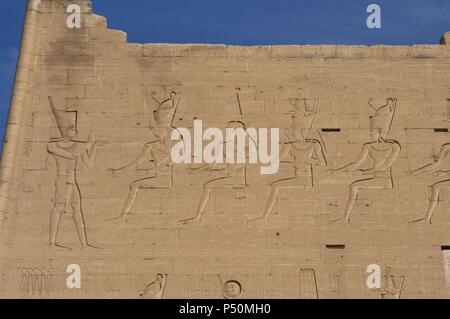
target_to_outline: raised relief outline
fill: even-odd
[[[263,215],[257,218],[248,220],[252,222],[263,220],[269,222],[269,217],[272,212],[277,201],[279,192],[283,189],[299,188],[304,189],[302,182],[302,178],[307,177],[310,181],[311,188],[314,188],[314,171],[313,166],[328,166],[325,154],[325,148],[323,140],[319,134],[320,140],[308,138],[318,111],[318,98],[314,99],[314,103],[312,109],[308,107],[306,98],[295,98],[289,102],[294,107],[285,115],[290,115],[291,119],[291,129],[287,134],[287,142],[283,142],[283,147],[280,156],[281,162],[287,163],[294,168],[294,172],[293,176],[283,178],[274,181],[270,183],[271,190]],[[306,119],[309,123],[306,124],[306,128],[296,129],[295,123],[297,119],[301,120]],[[291,160],[282,160],[290,155]],[[303,109],[299,106],[303,103]]]
[[[87,141],[81,141],[75,139],[78,134],[77,127],[78,115],[78,111],[63,111],[57,110],[54,104],[53,98],[49,96],[49,102],[61,136],[61,138],[55,139],[51,139],[48,144],[47,150],[55,159],[57,171],[57,176],[55,184],[55,203],[50,217],[49,238],[50,247],[57,247],[67,249],[71,249],[59,244],[57,238],[62,215],[67,209],[71,208],[73,221],[82,247],[97,248],[88,242],[82,204],[82,197],[77,177],[78,164],[80,162],[89,168],[95,161],[98,148],[107,144],[107,140],[97,140],[94,135],[93,131],[91,131]]]
[[[385,105],[377,108],[372,105],[372,99],[369,99],[368,103],[375,111],[375,116],[370,116],[371,132],[373,141],[367,143],[363,145],[360,153],[354,161],[341,168],[327,170],[332,174],[339,172],[351,173],[359,176],[364,175],[369,177],[358,179],[350,184],[349,197],[346,207],[344,217],[331,221],[334,222],[343,220],[348,223],[350,222],[350,217],[357,202],[360,191],[366,189],[394,189],[394,183],[392,173],[392,166],[400,153],[401,149],[399,141],[387,139],[389,133],[395,116],[397,104],[397,99],[393,98],[388,98]],[[373,167],[369,169],[358,169],[369,157],[373,160]],[[377,157],[382,154],[381,158]],[[387,111],[387,114],[382,114]]]
[[[439,154],[436,156],[434,156],[433,162],[415,170],[409,171],[408,173],[413,176],[418,176],[416,175],[431,173],[435,176],[439,177],[446,176],[450,176],[450,170],[447,171],[443,170],[439,170],[439,167],[443,165],[445,160],[450,157],[450,143],[442,144]],[[430,186],[430,193],[429,202],[427,210],[425,217],[415,220],[408,222],[411,223],[415,223],[425,221],[429,224],[433,223],[432,222],[432,218],[438,205],[440,200],[441,192],[444,190],[450,189],[450,178],[435,183]]]
[[[379,293],[382,300],[383,299],[400,299],[401,297],[401,293],[403,292],[403,288],[405,279],[406,276],[404,275],[400,277],[400,281],[398,285],[397,285],[396,281],[395,276],[391,274],[392,269],[388,266],[385,270],[385,276],[384,274],[385,282],[385,287],[383,288],[378,289],[374,289],[374,291]]]
[[[160,273],[156,275],[155,281],[152,282],[146,285],[144,289],[139,294],[142,299],[163,299],[168,277],[168,274],[162,274]]]
[[[111,169],[114,177],[116,172],[131,168],[133,168],[138,171],[145,164],[153,164],[152,169],[141,169],[146,172],[147,177],[134,180],[129,183],[129,190],[121,212],[119,216],[111,219],[109,221],[121,220],[127,221],[137,197],[138,191],[146,189],[172,189],[173,185],[172,164],[170,152],[171,131],[177,129],[173,124],[181,97],[181,92],[171,91],[169,97],[159,102],[155,97],[155,92],[150,93],[152,98],[158,105],[157,108],[153,113],[155,123],[149,127],[154,137],[145,144],[141,152],[134,161],[120,168]]]
[[[242,190],[248,188],[247,179],[247,160],[246,163],[240,164],[241,163],[209,164],[203,164],[198,167],[191,167],[188,171],[188,173],[200,173],[206,171],[220,174],[219,177],[215,177],[208,180],[203,184],[203,189],[196,212],[196,216],[180,221],[183,225],[192,222],[200,223],[214,189],[227,188]],[[238,87],[236,89],[236,95],[240,119],[236,119],[228,122],[226,128],[243,129],[246,134],[249,138],[249,142],[254,143],[254,147],[257,149],[258,145],[251,135],[247,131],[247,126],[244,120],[243,109],[241,105],[239,92],[242,90]],[[234,139],[230,141],[225,141],[225,146],[229,145],[229,143],[234,143]],[[232,149],[236,152],[236,148]]]
[[[299,268],[299,299],[319,299],[319,294],[317,280],[316,272],[314,268]]]

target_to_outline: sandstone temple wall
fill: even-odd
[[[368,265],[377,264],[391,273],[382,283],[385,294],[403,298],[450,298],[450,198],[449,183],[450,157],[443,156],[441,168],[422,174],[413,174],[415,170],[435,161],[450,141],[450,42],[448,34],[437,45],[387,46],[292,45],[246,47],[222,45],[129,44],[125,32],[109,29],[105,18],[95,15],[88,1],[41,0],[29,2],[0,173],[0,297],[115,297],[138,298],[158,273],[167,274],[163,298],[222,298],[222,284],[231,281],[239,282],[242,298],[380,298],[384,291],[369,289],[366,284]],[[177,95],[173,127],[192,128],[194,119],[202,119],[204,126],[224,128],[229,121],[243,121],[249,127],[290,129],[294,120],[291,113],[316,110],[308,138],[318,146],[327,164],[312,166],[312,175],[300,174],[294,184],[280,189],[273,211],[268,220],[248,221],[263,214],[273,183],[296,175],[292,163],[282,163],[278,174],[261,175],[257,164],[246,165],[246,185],[213,187],[201,222],[179,222],[194,216],[202,193],[213,177],[212,173],[195,173],[186,165],[173,165],[157,184],[139,189],[127,219],[110,220],[119,215],[130,191],[140,180],[154,176],[151,167],[130,167],[120,170],[148,149],[148,142],[153,138],[154,112],[173,92]],[[333,171],[355,160],[365,144],[373,142],[371,120],[378,115],[368,102],[387,111],[392,105],[386,104],[389,97],[395,101],[395,112],[386,140],[387,148],[399,147],[387,174],[361,185],[350,221],[333,221],[344,216],[352,183],[374,177]],[[61,133],[54,115],[58,113],[76,117],[77,143],[81,148],[98,139],[95,157],[89,167],[77,160],[75,169],[76,179],[58,186],[61,173],[49,146],[59,141]],[[77,204],[73,197],[68,199],[58,227],[58,244],[72,249],[49,247],[51,212],[65,195],[54,195],[67,189],[78,193],[89,242],[102,249],[82,249],[72,216]],[[78,263],[82,272],[82,289],[67,289],[65,267]],[[66,7],[71,2],[82,7],[81,29],[68,29]],[[409,223],[426,215],[433,189],[440,192],[432,222]],[[373,165],[370,153],[361,168],[372,169]],[[41,283],[40,288],[31,289],[32,280]],[[49,95],[56,109],[50,108]]]

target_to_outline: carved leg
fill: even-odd
[[[208,185],[205,185],[204,189],[201,196],[197,210],[197,212],[195,217],[195,221],[200,222],[203,214],[209,201],[211,194],[212,190],[212,186]]]
[[[281,187],[275,184],[272,184],[270,193],[264,212],[264,214],[260,217],[253,219],[249,220],[249,222],[252,222],[261,220],[265,219],[268,221],[269,216],[272,212],[277,201],[278,196],[279,192],[281,189]]]
[[[431,224],[432,220],[432,218],[439,203],[440,198],[440,194],[443,189],[450,188],[450,180],[446,180],[446,181],[439,182],[435,184],[431,187],[431,192],[428,206],[426,214],[426,216],[417,220],[412,221],[409,223],[413,223],[422,221],[426,220],[428,222],[427,223]]]
[[[125,201],[123,209],[120,217],[124,217],[126,218],[129,214],[132,207],[137,197],[137,194],[139,190],[139,186],[137,185],[131,184],[129,190],[126,201]]]
[[[271,188],[270,194],[267,203],[265,207],[264,213],[262,216],[255,219],[249,220],[250,222],[265,219],[268,221],[269,216],[272,212],[278,199],[278,195],[281,189],[286,188],[301,188],[302,186],[299,181],[300,176],[296,176],[287,178],[275,181],[270,184]]]
[[[353,184],[350,188],[350,192],[349,197],[346,208],[344,220],[348,223],[350,222],[350,217],[353,210],[356,204],[357,200],[357,197],[360,189],[361,188],[354,185]]]
[[[72,216],[77,232],[80,242],[83,246],[87,246],[88,244],[85,226],[84,216],[83,216],[80,203],[72,203],[71,206],[73,210],[73,216]]]
[[[195,221],[196,222],[200,222],[208,203],[213,189],[219,187],[231,187],[232,184],[228,183],[228,177],[222,177],[206,182],[203,187],[203,191],[197,208],[195,217],[179,221],[182,223],[187,223]]]
[[[65,203],[56,203],[53,210],[52,210],[50,218],[49,237],[49,244],[52,246],[58,246],[57,241],[57,235],[61,217],[65,209]]]
[[[437,208],[439,202],[439,198],[441,190],[441,187],[437,184],[436,184],[432,186],[431,192],[431,196],[429,201],[429,205],[427,211],[426,219],[429,224],[430,224],[436,208]]]

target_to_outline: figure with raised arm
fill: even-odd
[[[224,153],[223,163],[203,164],[199,166],[195,166],[188,169],[189,174],[195,173],[208,172],[216,176],[214,176],[203,184],[203,189],[197,209],[194,217],[184,220],[179,221],[185,223],[195,222],[200,223],[212,193],[214,190],[222,188],[244,189],[248,186],[246,177],[247,163],[226,163],[226,157]],[[246,137],[248,137],[248,149],[257,150],[257,144],[252,135],[247,131],[247,127],[244,121],[242,107],[240,101],[240,88],[236,88],[236,93],[238,108],[240,116],[240,120],[229,121],[226,126],[227,129],[232,129],[243,132]],[[225,140],[224,146],[227,151],[226,153],[233,153],[234,158],[236,159],[238,150],[234,146],[235,140],[234,138],[230,140]],[[249,154],[246,150],[247,156]]]
[[[270,194],[262,216],[248,221],[255,221],[264,220],[269,221],[269,216],[272,212],[276,203],[280,191],[284,189],[302,189],[314,187],[314,181],[313,170],[315,166],[327,166],[327,162],[324,153],[324,147],[321,141],[309,138],[310,133],[317,110],[317,99],[315,99],[313,108],[309,109],[305,99],[296,99],[295,103],[291,103],[294,108],[286,114],[291,115],[292,126],[287,135],[287,141],[283,142],[280,157],[281,162],[288,163],[294,170],[293,175],[273,181],[270,185]]]
[[[167,280],[168,276],[167,274],[157,274],[156,277],[155,281],[152,282],[146,285],[146,286],[140,294],[141,298],[146,299],[163,299]]]
[[[418,169],[410,171],[409,174],[414,176],[417,175],[431,173],[436,176],[445,176],[449,177],[446,179],[433,184],[431,187],[431,191],[426,216],[417,220],[409,222],[412,223],[426,220],[427,223],[431,224],[434,213],[439,203],[441,194],[442,191],[450,189],[450,172],[449,170],[440,170],[440,168],[444,163],[450,155],[450,143],[441,146],[439,154],[435,156],[433,162]]]
[[[104,146],[107,142],[104,140],[96,140],[92,131],[89,135],[88,141],[80,141],[76,140],[77,132],[77,111],[60,111],[55,108],[52,97],[49,97],[49,102],[62,138],[51,140],[48,145],[47,150],[54,158],[56,162],[57,173],[55,199],[54,207],[50,219],[50,246],[54,247],[69,248],[63,246],[58,243],[57,238],[60,221],[63,213],[68,209],[72,209],[72,216],[79,239],[83,247],[91,247],[96,248],[88,242],[84,217],[82,209],[82,202],[80,190],[77,180],[77,169],[79,162],[88,167],[92,165],[95,160],[98,147]]]
[[[350,184],[349,198],[345,210],[345,217],[333,221],[344,220],[349,223],[352,212],[357,202],[359,193],[363,190],[392,189],[394,186],[392,175],[392,166],[397,158],[401,150],[401,146],[397,141],[387,139],[395,114],[396,108],[396,99],[389,98],[386,106],[379,108],[375,108],[376,114],[370,117],[370,126],[372,141],[363,145],[360,153],[353,162],[339,169],[329,170],[330,173],[343,172],[351,173],[362,177]],[[374,162],[370,169],[360,169],[360,166],[369,158]]]
[[[156,99],[153,92],[151,97],[159,104],[154,113],[155,124],[151,126],[152,140],[146,143],[137,158],[132,162],[120,168],[112,169],[113,174],[128,169],[141,170],[145,170],[147,177],[134,180],[129,184],[129,190],[123,207],[120,215],[112,220],[122,219],[127,221],[132,208],[136,200],[138,192],[145,189],[170,189],[173,187],[172,170],[172,162],[170,153],[171,135],[174,129],[173,124],[175,114],[181,94],[172,91],[169,97],[161,102]],[[144,169],[150,165],[151,169]]]
[[[204,164],[197,167],[192,167],[188,169],[188,174],[206,172],[213,174],[211,178],[203,184],[203,189],[196,212],[194,217],[180,221],[183,223],[195,222],[200,223],[212,193],[214,190],[222,188],[243,189],[247,188],[246,173],[246,163],[226,163],[224,158],[224,163]],[[227,124],[227,128],[240,129],[244,130],[246,133],[245,124],[239,121],[232,121]],[[234,143],[234,139],[230,141],[225,141],[225,148],[229,148],[230,144]],[[250,137],[249,143],[253,143],[253,141]]]

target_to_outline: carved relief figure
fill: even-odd
[[[152,139],[145,144],[141,152],[134,161],[120,168],[112,169],[113,173],[127,169],[144,170],[149,177],[133,180],[129,185],[129,190],[123,207],[120,215],[112,220],[124,219],[126,222],[137,197],[138,191],[146,189],[171,189],[173,186],[172,171],[171,150],[170,146],[171,140],[171,134],[174,129],[173,122],[181,95],[182,94],[171,91],[170,97],[160,102],[155,98],[153,92],[152,97],[158,104],[158,108],[154,111],[154,116],[155,124],[150,128],[152,133]]]
[[[449,177],[449,178],[435,183],[431,187],[431,191],[426,216],[417,220],[411,221],[412,223],[426,220],[427,223],[431,224],[432,218],[440,200],[441,192],[450,188],[450,171],[440,170],[440,168],[444,163],[450,156],[450,143],[441,146],[440,153],[436,156],[434,158],[433,162],[418,169],[408,172],[413,176],[422,174],[431,173],[436,176],[445,176]]]
[[[55,203],[50,219],[50,245],[63,248],[69,248],[60,245],[57,240],[57,235],[62,214],[67,210],[72,209],[72,217],[81,243],[83,247],[95,247],[89,244],[87,238],[85,222],[82,207],[82,199],[79,186],[77,180],[77,169],[80,162],[88,167],[92,165],[95,160],[98,148],[107,144],[106,140],[96,140],[92,131],[89,135],[88,141],[82,141],[76,140],[77,133],[77,111],[60,111],[55,108],[52,97],[48,98],[62,138],[51,140],[48,145],[48,152],[52,154],[56,162],[57,173]]]
[[[147,285],[146,286],[140,294],[140,296],[144,299],[163,299],[166,285],[168,276],[167,274],[157,274],[156,279],[156,280]]]
[[[217,163],[213,164],[205,164],[198,167],[192,167],[186,171],[190,174],[195,173],[207,172],[213,174],[213,176],[203,184],[203,189],[196,212],[195,217],[180,221],[184,223],[193,222],[200,222],[205,211],[213,190],[224,188],[243,189],[247,188],[246,175],[246,164],[234,163],[235,164],[225,163]],[[227,128],[240,128],[244,129],[245,127],[244,123],[237,121],[232,121],[227,124]],[[225,141],[225,147],[234,142],[235,141]]]
[[[297,100],[296,104],[290,103],[295,107],[288,113],[291,117],[292,127],[287,134],[287,140],[283,144],[280,156],[281,162],[288,163],[294,170],[291,176],[276,180],[270,184],[271,190],[263,215],[249,221],[256,221],[264,219],[269,222],[269,216],[273,210],[277,200],[279,192],[283,189],[301,189],[314,187],[314,166],[327,166],[327,162],[324,153],[324,148],[322,142],[318,140],[309,138],[310,133],[317,110],[317,99],[315,100],[313,108],[309,109],[305,99]]]
[[[181,93],[172,91],[169,97],[161,101],[158,100],[155,96],[155,92],[151,93],[152,98],[157,104],[157,108],[153,112],[154,124],[150,128],[153,134],[158,137],[166,148],[170,148],[170,138],[172,131],[177,129],[173,124],[181,97]]]
[[[209,201],[211,194],[214,190],[223,188],[244,189],[247,187],[246,171],[247,167],[247,163],[216,163],[212,164],[205,164],[198,167],[192,167],[186,171],[190,174],[203,172],[205,171],[217,175],[214,176],[203,184],[203,189],[197,209],[194,217],[181,221],[182,223],[197,222],[201,222],[202,217]],[[240,120],[235,120],[227,123],[226,127],[233,129],[242,129],[249,138],[249,143],[254,143],[256,149],[257,145],[252,136],[248,134],[246,124]],[[237,150],[238,149],[230,146],[235,142],[233,138],[232,140],[226,140],[224,144],[229,150],[233,149],[236,158]],[[243,115],[238,92],[237,94],[238,102],[241,119],[243,119]],[[224,162],[225,162],[225,154],[224,156]]]
[[[397,141],[386,139],[391,127],[395,114],[397,99],[388,98],[386,105],[379,108],[375,108],[376,114],[370,117],[370,125],[372,141],[364,144],[360,153],[355,161],[341,168],[328,171],[332,173],[339,172],[351,173],[355,175],[364,176],[350,184],[350,192],[349,197],[345,211],[345,217],[336,220],[344,220],[349,223],[352,212],[358,199],[358,194],[363,190],[392,189],[393,187],[392,171],[391,167],[397,158],[401,150],[401,146]],[[373,166],[369,169],[360,169],[360,167],[369,157],[373,162]]]
[[[382,299],[400,299],[403,288],[403,287],[405,276],[402,276],[398,285],[396,283],[395,277],[391,273],[391,268],[387,267],[385,271],[385,288],[377,289],[375,290],[379,292]]]

